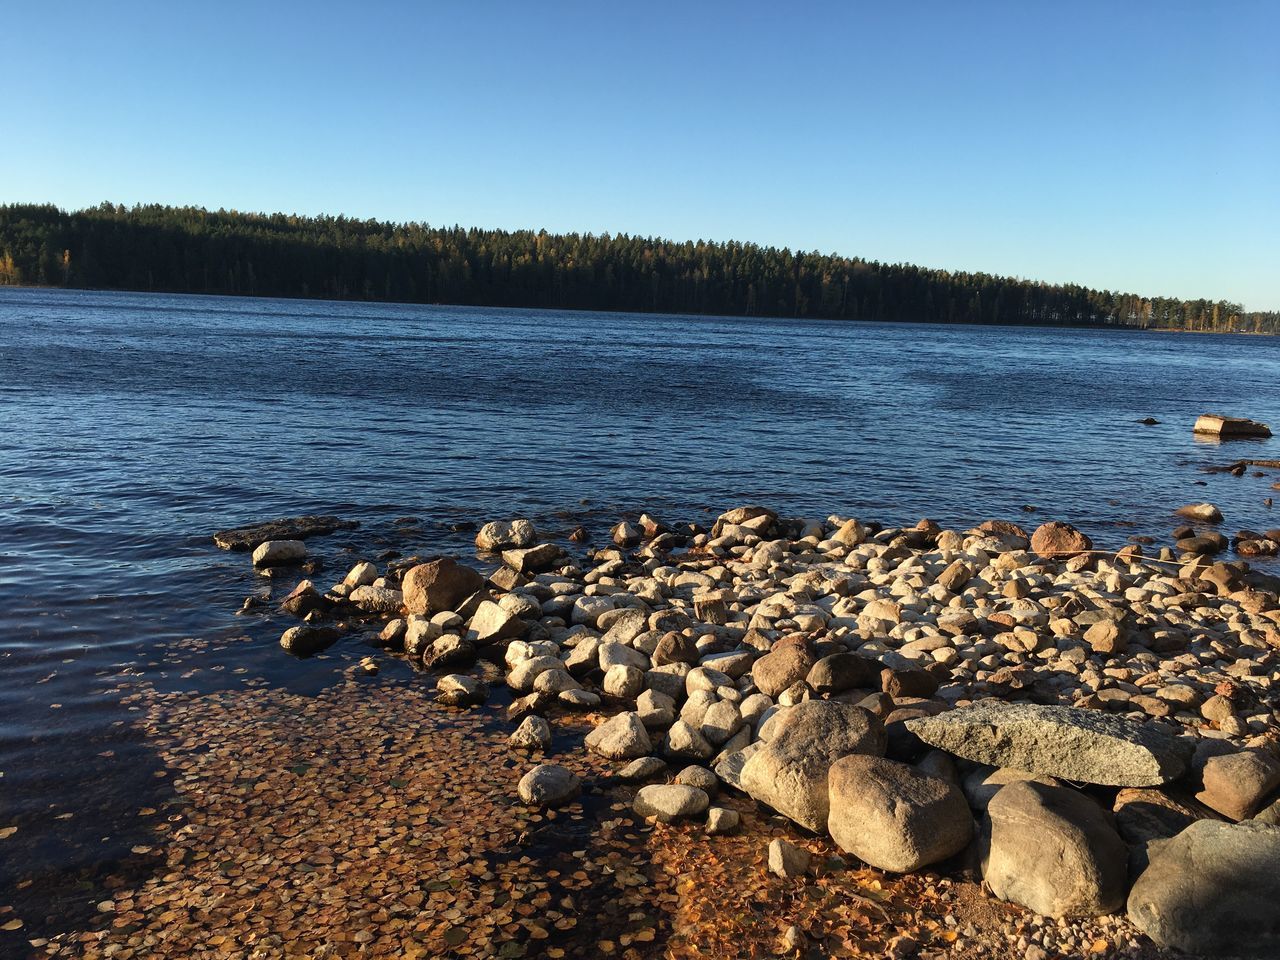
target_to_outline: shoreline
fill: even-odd
[[[1059,956],[1167,957],[1117,903],[1193,822],[1221,824],[1280,813],[1276,789],[1259,780],[1241,808],[1240,759],[1280,772],[1275,691],[1280,640],[1276,578],[1208,557],[1142,558],[1140,546],[1097,552],[1075,528],[1051,524],[1044,535],[998,520],[964,532],[928,525],[885,529],[840,517],[798,522],[761,508],[738,508],[705,529],[646,518],[618,523],[604,547],[549,543],[526,520],[485,524],[469,557],[388,557],[324,575],[316,563],[326,532],[295,542],[279,527],[256,565],[272,589],[246,601],[246,618],[280,607],[294,617],[286,645],[341,662],[344,681],[314,700],[266,687],[205,697],[155,691],[143,696],[145,730],[160,742],[185,802],[168,845],[170,870],[111,900],[117,922],[86,940],[52,936],[35,956],[75,956],[84,945],[175,950],[193,931],[175,924],[169,904],[231,871],[216,914],[230,936],[271,938],[273,925],[233,915],[253,895],[268,919],[320,891],[353,911],[371,887],[427,893],[411,911],[358,921],[289,912],[292,940],[259,939],[264,955],[577,956],[795,955],[1044,958]],[[1037,915],[1048,906],[1011,881],[1043,873],[990,828],[1061,801],[1078,806],[1038,824],[1039,836],[1081,830],[1074,848],[1104,881],[1063,920]],[[1012,718],[994,741],[945,727],[990,702],[1046,707],[1063,736],[1043,742]],[[382,875],[333,873],[354,855],[344,824],[382,845]],[[982,890],[981,843],[1012,860],[999,899]],[[868,783],[897,784],[881,800],[908,804],[905,832],[868,799]],[[335,862],[292,859],[290,834],[335,850]],[[1272,881],[1248,876],[1216,898],[1240,898]],[[1197,922],[1222,936],[1211,896]],[[1009,746],[1037,777],[1009,774]],[[460,859],[442,875],[441,851],[456,845]],[[1062,890],[1080,885],[1076,874],[1047,880]],[[610,914],[610,897],[632,906]]]

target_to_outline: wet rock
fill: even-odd
[[[269,540],[257,546],[252,555],[253,564],[257,567],[265,567],[301,563],[307,556],[306,544],[300,540]]]
[[[1177,515],[1194,521],[1212,523],[1222,522],[1223,516],[1219,508],[1212,504],[1205,503],[1187,505],[1180,507],[1175,511]]]
[[[1071,789],[1023,781],[1007,785],[991,799],[982,846],[982,876],[995,895],[1049,917],[1098,916],[1114,912],[1124,903],[1128,850],[1097,803]]]
[[[477,549],[487,552],[495,552],[507,549],[528,547],[535,542],[537,534],[532,522],[526,519],[517,519],[509,522],[494,521],[484,524],[476,534],[475,543]]]
[[[369,585],[364,585],[356,588],[349,594],[348,600],[363,611],[374,613],[386,614],[399,612],[403,603],[403,597],[401,591],[388,588]]]
[[[347,530],[359,528],[356,521],[345,521],[333,516],[321,515],[308,515],[294,518],[286,518],[217,532],[213,536],[214,543],[220,548],[235,551],[250,551],[267,541],[278,540],[304,540],[310,537],[328,534],[341,529]]]
[[[781,839],[775,839],[770,842],[768,849],[768,864],[770,872],[785,878],[794,878],[806,875],[812,860],[811,852]]]
[[[645,817],[654,817],[663,822],[673,822],[679,819],[696,816],[704,812],[709,807],[709,798],[706,792],[695,787],[678,784],[652,784],[640,788],[633,801],[633,808],[638,815]]]
[[[829,811],[828,769],[840,757],[855,754],[883,755],[886,743],[883,727],[876,718],[862,708],[833,701],[810,701],[791,708],[779,717],[770,741],[747,760],[741,771],[742,790],[810,830],[825,830]]]
[[[937,716],[906,721],[907,727],[926,743],[972,761],[1033,772],[1086,783],[1120,786],[1156,786],[1173,780],[1185,770],[1184,749],[1169,736],[1145,724],[1084,709],[1052,705],[985,703],[949,711]]]
[[[650,753],[653,748],[645,727],[636,713],[620,713],[594,729],[586,736],[584,743],[588,749],[609,759],[618,760],[630,760]]]
[[[333,607],[333,603],[316,589],[311,580],[303,580],[284,599],[281,603],[281,607],[284,611],[301,618],[314,611],[325,613],[329,612]]]
[[[526,773],[518,783],[518,795],[525,804],[546,808],[563,806],[577,797],[581,787],[581,782],[578,776],[563,766],[543,763],[536,766]]]
[[[484,578],[472,568],[459,564],[451,558],[442,558],[410,568],[405,574],[402,580],[404,603],[409,612],[428,616],[445,611],[456,611],[463,601],[484,587]]]
[[[280,638],[280,645],[284,650],[294,655],[303,657],[312,655],[321,651],[332,645],[340,637],[340,632],[332,627],[304,624],[287,629]]]
[[[1072,525],[1056,521],[1052,521],[1039,526],[1031,536],[1030,547],[1039,556],[1046,559],[1066,560],[1092,549],[1092,542],[1088,537]]]
[[[552,742],[552,732],[549,724],[544,718],[534,715],[530,715],[525,717],[517,728],[510,736],[509,743],[515,749],[546,752],[550,749]]]
[[[1280,828],[1254,823],[1232,824],[1203,820],[1193,824],[1172,839],[1153,848],[1150,863],[1131,889],[1127,906],[1129,919],[1159,945],[1201,955],[1270,958],[1280,956],[1280,874]]]
[[[965,848],[973,835],[973,820],[963,794],[951,783],[922,774],[907,765],[877,757],[850,755],[837,760],[829,769],[829,832],[840,848],[879,869],[895,872],[909,872],[950,857]]]
[[[442,675],[437,682],[437,700],[445,705],[458,707],[482,704],[488,697],[489,689],[487,684],[473,677],[459,674]]]

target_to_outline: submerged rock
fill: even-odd
[[[517,788],[520,799],[527,804],[542,807],[556,807],[564,805],[574,799],[579,793],[581,786],[580,778],[565,767],[555,764],[539,764],[526,773],[518,783]]]
[[[329,515],[307,515],[294,518],[286,518],[220,531],[213,535],[214,544],[223,549],[242,552],[253,550],[262,543],[273,540],[304,540],[310,537],[328,534],[340,530],[351,530],[359,527],[358,522],[345,520]]]
[[[926,743],[972,761],[1093,784],[1120,786],[1158,786],[1177,778],[1185,768],[1184,750],[1169,736],[1141,723],[1085,709],[1053,705],[985,703],[907,721],[907,727]]]
[[[340,632],[333,627],[304,624],[286,629],[280,640],[281,647],[288,652],[297,656],[309,656],[319,652],[332,645],[340,637]]]

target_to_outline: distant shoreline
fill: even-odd
[[[802,323],[913,325],[953,328],[967,327],[1011,329],[1062,329],[1149,333],[1163,333],[1226,336],[1273,337],[1279,334],[1268,331],[1223,331],[1082,322],[1008,322],[988,323],[923,320],[885,320],[866,318],[799,317],[770,314],[693,313],[670,311],[648,311],[614,308],[559,307],[394,300],[215,292],[197,292],[185,290],[25,284],[0,284],[0,294],[7,290],[24,291],[45,291],[148,295],[172,297],[195,297],[290,301],[305,303],[363,304],[408,307],[421,307],[472,310],[518,310],[550,313],[630,315],[681,318],[716,319]]]

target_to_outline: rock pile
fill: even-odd
[[[879,870],[906,872],[938,863],[957,870],[974,863],[995,895],[1051,917],[1097,916],[1123,910],[1159,944],[1273,957],[1280,948],[1275,865],[1280,861],[1280,699],[1280,584],[1240,563],[1214,562],[1197,549],[1146,558],[1136,545],[1105,555],[1073,526],[1049,522],[1030,534],[1015,524],[992,520],[964,532],[927,522],[889,530],[847,518],[788,520],[763,507],[742,507],[721,515],[711,529],[662,525],[649,516],[614,527],[611,546],[578,563],[523,520],[485,524],[476,545],[502,562],[490,575],[453,560],[399,563],[381,573],[364,563],[324,594],[304,583],[284,603],[305,621],[286,635],[286,647],[304,653],[307,633],[352,615],[381,624],[378,641],[432,668],[465,669],[479,658],[503,669],[520,750],[549,750],[552,732],[544,718],[558,711],[599,711],[585,748],[621,764],[619,778],[639,782],[682,768],[673,781],[640,787],[634,810],[666,821],[704,816],[710,834],[736,829],[734,811],[710,805],[718,788],[742,791],[809,831],[828,832],[840,848]],[[529,803],[567,803],[579,788],[557,768],[542,764],[521,781],[519,795]],[[480,669],[438,679],[441,696],[456,704],[480,703],[488,692]],[[798,857],[781,845],[769,854],[770,867],[787,876],[805,873]]]

